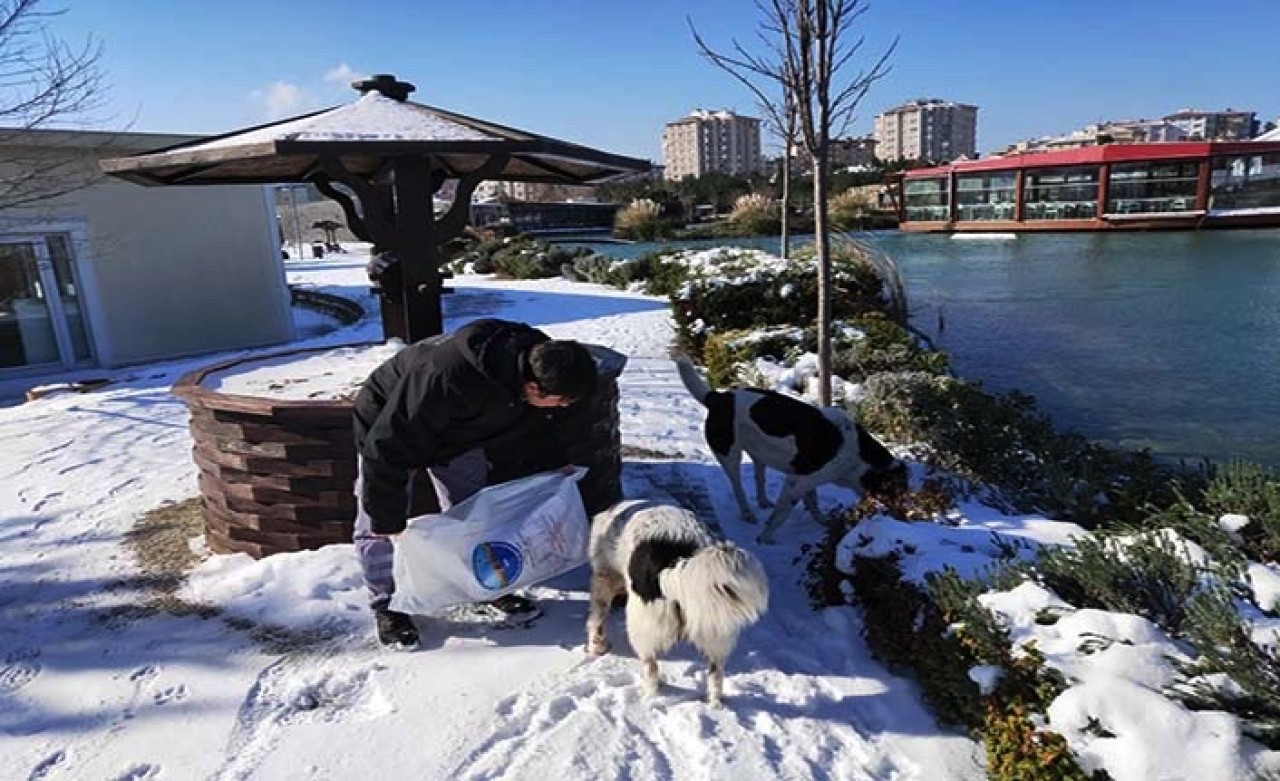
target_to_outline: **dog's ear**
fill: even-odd
[[[682,559],[690,557],[697,550],[697,545],[693,542],[652,539],[638,543],[632,553],[628,565],[628,575],[631,590],[646,603],[663,598],[660,582],[660,576],[663,571]]]

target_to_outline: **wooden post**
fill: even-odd
[[[405,342],[412,343],[443,331],[441,300],[442,283],[437,264],[437,250],[434,233],[434,215],[432,205],[431,160],[423,156],[404,156],[393,161],[396,248],[401,254],[403,269],[401,276]]]

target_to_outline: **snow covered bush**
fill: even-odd
[[[1073,547],[1044,549],[1035,563],[1032,577],[1076,608],[1096,608],[1146,617],[1175,636],[1181,634],[1191,598],[1204,590],[1206,580],[1214,574],[1212,563],[1196,553],[1177,533],[1156,531],[1131,535],[1103,535],[1078,539]]]
[[[1270,748],[1280,748],[1280,654],[1274,636],[1270,645],[1262,645],[1255,641],[1251,627],[1241,616],[1229,594],[1224,589],[1214,589],[1196,596],[1187,607],[1186,634],[1199,655],[1193,663],[1179,665],[1186,681],[1175,690],[1175,696],[1194,710],[1226,710],[1241,718],[1244,732]]]
[[[814,264],[796,260],[782,260],[762,252],[747,250],[715,250],[674,256],[673,260],[688,267],[688,280],[671,298],[679,345],[687,352],[700,357],[707,338],[714,333],[785,326],[810,327],[817,317],[817,276]],[[883,304],[882,283],[874,266],[856,261],[835,263],[833,286],[833,318],[850,319],[868,312],[879,311]]]
[[[1250,462],[1234,461],[1211,469],[1210,481],[1203,492],[1203,504],[1205,509],[1216,516],[1230,514],[1243,516],[1249,520],[1238,531],[1241,546],[1250,559],[1261,562],[1280,562],[1280,476],[1273,470]]]

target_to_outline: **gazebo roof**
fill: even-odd
[[[144,185],[263,184],[304,181],[324,159],[337,159],[348,173],[371,177],[392,157],[429,154],[451,177],[461,177],[479,168],[495,154],[510,155],[505,166],[485,179],[536,182],[592,184],[621,175],[650,170],[648,161],[616,155],[392,97],[372,89],[353,102],[303,116],[211,138],[184,143],[148,153],[101,161],[104,172]]]

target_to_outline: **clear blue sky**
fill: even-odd
[[[344,78],[325,77],[343,66],[357,74],[390,72],[418,85],[414,100],[618,153],[659,160],[662,125],[701,106],[756,114],[752,95],[699,57],[687,27],[686,16],[719,49],[735,38],[754,50],[760,16],[752,0],[491,0],[349,0],[65,0],[68,11],[52,28],[71,41],[92,33],[104,43],[111,116],[137,130],[215,134],[353,98]],[[891,74],[872,88],[851,131],[869,133],[873,115],[912,97],[937,97],[979,105],[979,148],[984,154],[1024,137],[1063,133],[1100,119],[1154,118],[1184,107],[1254,109],[1264,121],[1280,116],[1280,0],[1076,0],[872,0],[859,26],[866,38],[864,62],[900,36]]]

